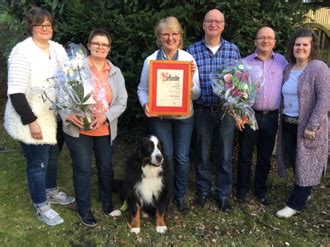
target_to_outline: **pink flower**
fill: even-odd
[[[241,91],[239,89],[235,88],[232,92],[232,95],[235,96],[240,96],[241,95]]]
[[[224,78],[225,82],[230,82],[232,77],[232,74],[228,73],[226,74],[225,74],[223,78]]]
[[[226,88],[232,88],[233,86],[234,85],[230,82],[226,82],[225,85]]]
[[[240,72],[236,72],[235,75],[238,79],[241,79],[242,73]]]
[[[242,81],[247,82],[248,80],[248,73],[247,72],[243,72],[242,77]]]

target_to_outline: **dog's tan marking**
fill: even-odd
[[[141,218],[141,209],[142,208],[138,207],[136,214],[132,216],[131,220],[130,218],[129,228],[140,228],[141,221],[140,216]]]
[[[163,214],[159,214],[158,210],[156,213],[156,226],[165,226],[165,221],[164,212]]]

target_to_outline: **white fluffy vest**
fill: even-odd
[[[43,139],[39,140],[32,138],[29,127],[28,125],[23,125],[20,117],[14,109],[10,99],[8,99],[5,111],[4,126],[11,137],[24,143],[29,144],[56,144],[56,118],[54,113],[51,109],[51,102],[43,100],[42,95],[43,90],[51,85],[47,82],[47,78],[51,77],[55,69],[56,62],[55,62],[43,54],[41,50],[31,46],[31,43],[25,40],[16,46],[22,45],[19,48],[24,50],[30,62],[30,77],[27,83],[27,87],[25,95],[30,106],[33,112],[37,117],[37,120],[42,129]]]

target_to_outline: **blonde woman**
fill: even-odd
[[[192,76],[191,99],[194,100],[198,99],[200,95],[199,79],[198,70],[194,58],[188,53],[182,50],[183,44],[183,31],[179,22],[175,17],[168,17],[159,21],[155,29],[156,41],[159,49],[145,59],[144,65],[142,70],[140,82],[137,91],[140,103],[149,121],[149,126],[153,135],[158,136],[163,143],[166,155],[173,162],[174,168],[174,198],[180,211],[184,211],[188,209],[187,205],[184,198],[188,188],[189,154],[190,143],[193,129],[194,121],[193,114],[194,114],[192,101],[190,112],[187,116],[173,117],[159,117],[151,116],[148,108],[149,80],[149,60],[166,60],[191,61]]]

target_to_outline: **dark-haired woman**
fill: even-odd
[[[63,121],[65,141],[69,149],[73,164],[73,179],[78,215],[84,225],[92,227],[98,224],[92,213],[91,208],[91,191],[90,181],[92,173],[92,153],[94,152],[96,163],[98,178],[98,184],[99,198],[102,204],[101,210],[105,216],[108,216],[112,210],[112,179],[113,175],[112,162],[112,143],[117,135],[117,127],[118,117],[123,113],[126,108],[127,100],[127,92],[125,86],[125,81],[120,69],[111,63],[107,58],[111,48],[111,36],[105,29],[94,29],[90,34],[88,40],[88,48],[90,52],[90,56],[85,60],[83,65],[85,72],[95,79],[93,80],[94,84],[93,98],[97,102],[93,116],[93,120],[90,125],[90,130],[83,130],[83,123],[80,117],[74,114],[66,115],[61,114]],[[98,96],[103,95],[103,97]]]
[[[288,50],[290,63],[286,68],[284,72],[284,83],[282,89],[283,101],[283,105],[279,136],[279,145],[278,149],[279,167],[280,175],[287,178],[286,167],[292,167],[295,179],[293,189],[285,207],[276,212],[276,216],[282,218],[288,218],[303,210],[304,207],[313,187],[319,184],[323,173],[325,171],[327,163],[328,141],[328,120],[327,113],[329,109],[328,99],[330,94],[330,85],[329,81],[330,75],[328,66],[320,60],[316,60],[318,51],[316,35],[306,28],[301,28],[294,33]]]
[[[64,62],[67,58],[64,48],[58,43],[51,41],[53,33],[53,21],[49,12],[43,9],[37,7],[33,7],[27,12],[26,19],[27,28],[31,36],[16,45],[11,52],[8,61],[8,100],[5,112],[5,127],[10,136],[19,141],[27,163],[27,176],[29,192],[33,203],[36,208],[38,218],[42,221],[49,225],[56,225],[64,222],[60,215],[50,207],[50,203],[68,204],[74,201],[74,198],[68,196],[64,193],[57,190],[56,161],[58,155],[56,133],[56,118],[54,112],[50,110],[50,104],[43,101],[41,96],[43,88],[52,87],[46,79],[53,76],[57,66]]]

